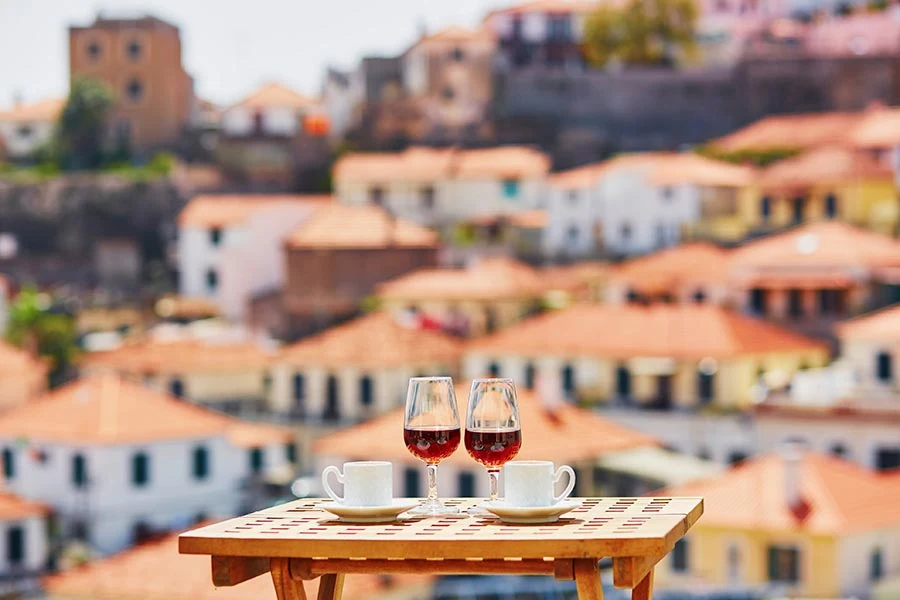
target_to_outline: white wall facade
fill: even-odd
[[[291,136],[299,130],[301,117],[295,108],[284,106],[273,106],[262,108],[255,108],[244,106],[235,106],[225,110],[222,114],[221,123],[221,129],[225,135],[240,137],[254,135],[258,133],[275,136]],[[256,117],[258,113],[261,117],[261,132],[256,132]]]
[[[0,522],[0,575],[11,575],[42,572],[46,569],[49,551],[48,537],[49,535],[47,519],[41,515],[22,519]],[[9,540],[9,531],[13,528],[18,528],[22,530],[24,549],[24,554],[22,562],[18,564],[12,564],[9,560],[8,546]]]
[[[853,371],[858,378],[861,388],[877,393],[881,392],[900,391],[900,339],[889,342],[885,341],[853,340],[842,340],[842,359]],[[884,353],[891,357],[893,376],[887,380],[879,379],[877,370],[878,356]]]
[[[885,530],[865,532],[845,537],[837,542],[837,552],[838,578],[842,597],[871,598],[871,587],[879,582],[871,577],[871,561],[873,552],[880,551],[882,559],[883,573],[882,579],[896,578],[900,573],[900,530],[894,528]]]
[[[677,244],[681,240],[681,226],[699,221],[700,203],[698,189],[693,185],[657,186],[650,182],[644,169],[623,169],[613,170],[601,180],[598,192],[603,211],[602,218],[603,244],[609,250],[617,254],[628,255],[642,254]]]
[[[223,436],[206,438],[171,440],[129,445],[73,445],[29,440],[29,448],[18,448],[14,439],[0,439],[0,446],[15,449],[15,475],[6,483],[10,491],[28,499],[40,501],[50,505],[59,516],[65,534],[70,534],[74,523],[81,521],[87,524],[89,543],[103,553],[113,553],[128,547],[133,541],[134,529],[140,522],[154,529],[167,530],[182,528],[199,517],[224,518],[237,514],[242,508],[241,482],[249,475],[248,450],[234,446]],[[149,481],[143,486],[135,486],[132,480],[132,461],[137,452],[149,456]],[[193,451],[200,445],[208,450],[208,476],[201,481],[193,475]],[[80,489],[73,481],[73,460],[77,453],[85,457],[88,485]],[[273,444],[264,453],[268,468],[286,464],[286,449]],[[41,463],[31,454],[30,449],[39,450],[47,456]]]
[[[210,287],[207,282],[207,272],[212,271],[219,275],[221,264],[221,257],[225,249],[231,247],[241,247],[247,235],[246,227],[241,226],[220,229],[220,241],[216,245],[212,240],[212,229],[192,226],[179,229],[179,268],[180,272],[179,291],[183,296],[209,299],[218,303],[221,299],[220,286]]]
[[[576,258],[591,256],[599,250],[602,244],[602,240],[597,239],[602,218],[602,207],[595,185],[576,188],[551,187],[547,190],[545,206],[548,215],[547,226],[543,237],[545,255]]]
[[[51,121],[0,121],[0,134],[9,157],[15,159],[28,158],[44,145],[52,139],[55,126],[55,122]]]

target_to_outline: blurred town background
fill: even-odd
[[[550,0],[488,4],[473,20],[425,27],[425,8],[381,2],[364,35],[397,46],[396,30],[417,32],[399,53],[362,54],[346,65],[312,64],[302,53],[286,61],[322,76],[306,90],[268,76],[266,57],[191,73],[181,45],[204,57],[203,39],[149,0],[134,11],[88,13],[50,32],[63,53],[49,55],[27,25],[55,3],[0,0],[0,31],[18,43],[0,62],[0,206],[0,455],[0,597],[70,600],[246,600],[275,597],[265,577],[235,588],[214,590],[205,558],[176,555],[177,531],[299,497],[321,495],[317,476],[323,466],[361,457],[393,460],[395,496],[423,496],[425,471],[402,443],[402,407],[410,375],[453,375],[463,404],[469,378],[492,374],[515,379],[522,411],[523,456],[575,466],[578,495],[703,495],[707,513],[657,570],[659,599],[900,598],[900,107],[900,5],[893,0]],[[574,588],[541,579],[358,576],[347,580],[346,599],[524,600],[574,598]],[[485,496],[485,472],[460,450],[439,469],[442,496]],[[303,27],[330,32],[330,45],[353,47],[354,33],[304,1]],[[291,36],[292,26],[273,12],[254,36]],[[56,98],[40,95],[49,56],[61,74]],[[203,97],[204,77],[241,97]],[[238,54],[253,45],[244,37],[232,40]]]

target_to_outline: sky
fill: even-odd
[[[278,80],[307,94],[318,94],[326,66],[352,68],[363,54],[397,54],[410,44],[424,25],[430,32],[448,24],[475,25],[489,9],[513,3],[509,0],[69,0],[0,0],[0,108],[9,106],[17,96],[28,102],[65,94],[68,86],[68,25],[88,25],[100,11],[109,16],[151,14],[177,24],[181,29],[184,65],[195,80],[197,95],[224,104],[235,102],[264,82]]]

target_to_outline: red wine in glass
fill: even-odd
[[[521,429],[500,430],[492,429],[475,430],[467,429],[465,433],[465,445],[468,452],[476,461],[487,467],[500,467],[515,457],[521,446]]]
[[[435,464],[448,457],[458,448],[461,436],[460,428],[430,427],[404,428],[404,441],[409,451],[417,457],[427,463]]]

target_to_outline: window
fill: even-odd
[[[760,288],[754,288],[750,290],[750,307],[753,313],[760,315],[766,315],[767,310],[768,291]]]
[[[370,407],[373,403],[373,379],[367,375],[360,378],[360,403],[365,407]]]
[[[571,245],[577,245],[579,238],[579,231],[578,227],[573,225],[568,228],[567,233],[568,243]]]
[[[519,15],[517,15],[512,18],[511,31],[511,39],[521,39],[523,35],[523,18]]]
[[[837,200],[836,196],[832,192],[826,196],[825,201],[825,216],[830,219],[836,218],[837,214]]]
[[[404,496],[408,498],[420,497],[421,477],[419,470],[413,467],[407,467],[404,472]]]
[[[501,372],[500,366],[495,360],[488,365],[488,372],[491,377],[499,377]]]
[[[451,101],[455,98],[455,90],[450,86],[445,86],[442,90],[442,96],[444,100]]]
[[[25,530],[20,526],[10,526],[7,531],[7,561],[10,566],[18,566],[23,563],[25,556]]]
[[[461,471],[458,476],[458,491],[459,497],[475,497],[475,477],[473,473],[468,471]]]
[[[70,530],[70,537],[76,540],[83,541],[88,541],[90,532],[89,527],[87,522],[83,520],[76,520],[71,523]]]
[[[880,471],[891,470],[900,467],[900,448],[879,448],[876,452],[876,459],[875,461],[876,469]]]
[[[4,448],[2,453],[3,469],[4,478],[7,480],[12,480],[15,476],[15,457],[14,450],[10,448]]]
[[[830,451],[831,455],[841,458],[846,458],[850,452],[845,445],[839,442],[832,445]]]
[[[874,582],[880,580],[883,576],[883,555],[882,551],[879,547],[878,549],[873,550],[870,556],[870,580]]]
[[[728,459],[728,463],[733,466],[739,465],[745,461],[748,457],[747,453],[740,451],[734,451],[729,454]]]
[[[16,133],[19,138],[26,139],[30,138],[34,134],[34,129],[31,125],[23,124],[16,129]]]
[[[134,102],[140,101],[143,96],[144,91],[143,84],[137,79],[133,79],[129,81],[126,87],[126,94],[129,99]]]
[[[656,227],[656,245],[659,247],[666,247],[666,228],[664,224],[658,224]]]
[[[548,32],[547,34],[548,40],[556,42],[572,41],[571,20],[568,15],[550,15],[548,21]]]
[[[740,582],[740,549],[735,543],[729,544],[727,557],[728,563],[728,577],[730,583],[736,583]]]
[[[379,187],[374,187],[369,190],[369,200],[371,204],[378,206],[382,206],[384,202],[384,189]]]
[[[86,50],[88,58],[95,63],[101,57],[102,53],[102,48],[98,42],[92,42],[87,46]]]
[[[893,379],[893,362],[891,354],[885,351],[881,351],[876,356],[876,377],[879,382],[891,382]]]
[[[193,449],[192,458],[192,471],[194,479],[201,481],[207,479],[209,475],[210,466],[209,451],[205,446],[198,446]]]
[[[630,239],[632,234],[632,228],[630,224],[625,223],[620,226],[620,237],[623,243],[627,243]]]
[[[672,572],[685,573],[689,571],[688,542],[684,537],[676,542],[672,550]]]
[[[263,471],[264,463],[264,452],[262,448],[256,447],[249,450],[249,461],[250,473],[255,475],[260,473]]]
[[[575,374],[574,369],[570,364],[565,364],[561,371],[561,375],[563,391],[567,396],[571,396],[575,390]]]
[[[763,222],[767,222],[771,215],[771,198],[768,196],[763,196],[760,202],[760,217]]]
[[[184,398],[184,385],[181,379],[177,378],[173,378],[170,383],[170,390],[171,394],[177,398]]]
[[[487,308],[485,312],[485,331],[488,333],[495,331],[497,327],[497,316],[495,310],[491,308]]]
[[[221,242],[222,236],[222,232],[220,228],[214,228],[209,230],[209,241],[212,246],[219,246]]]
[[[804,197],[800,196],[793,199],[792,204],[792,223],[796,225],[803,222],[805,212],[806,200]]]
[[[821,289],[817,291],[819,311],[821,315],[833,315],[840,314],[843,309],[843,291],[835,289]]]
[[[630,373],[627,367],[621,364],[616,371],[616,394],[620,397],[626,397],[630,396],[631,390],[631,378]]]
[[[88,482],[86,458],[80,454],[75,454],[72,459],[72,481],[74,486],[80,489],[86,487]]]
[[[211,292],[215,292],[217,288],[218,284],[218,275],[216,269],[208,269],[206,273],[206,283],[207,287]]]
[[[323,418],[328,421],[338,421],[340,417],[338,379],[333,375],[328,375],[326,382],[326,403]]]
[[[794,584],[799,583],[799,549],[794,547],[778,546],[769,546],[767,559],[768,567],[768,578],[770,582]]]
[[[698,374],[698,395],[701,404],[708,404],[713,401],[714,389],[714,374],[701,371]]]
[[[132,484],[136,487],[144,487],[150,482],[150,461],[149,457],[146,453],[140,452],[132,456]]]
[[[131,40],[128,44],[126,48],[126,52],[129,59],[135,61],[139,60],[142,54],[143,49],[141,43],[137,40]]]
[[[458,62],[462,62],[466,56],[464,52],[461,47],[457,47],[452,50],[450,57],[452,61]]]
[[[693,299],[696,304],[701,304],[705,303],[706,299],[706,294],[702,289],[698,289],[693,295]]]
[[[503,195],[507,198],[513,199],[517,197],[519,193],[519,181],[516,179],[506,179],[502,181]]]
[[[802,298],[802,292],[798,289],[788,289],[788,315],[792,318],[797,318],[801,317],[803,313]]]
[[[294,442],[290,442],[285,444],[285,454],[286,460],[290,463],[297,463],[297,446]]]
[[[525,369],[525,385],[526,389],[534,389],[535,385],[536,371],[535,367],[533,363],[527,363]]]
[[[568,200],[569,204],[573,206],[577,205],[579,195],[577,190],[570,190],[568,193]]]
[[[149,539],[153,536],[153,531],[151,526],[144,520],[137,520],[132,527],[132,539],[133,543],[138,544]]]
[[[434,187],[429,186],[421,189],[421,200],[422,208],[429,210],[433,209],[435,204],[435,191]]]

